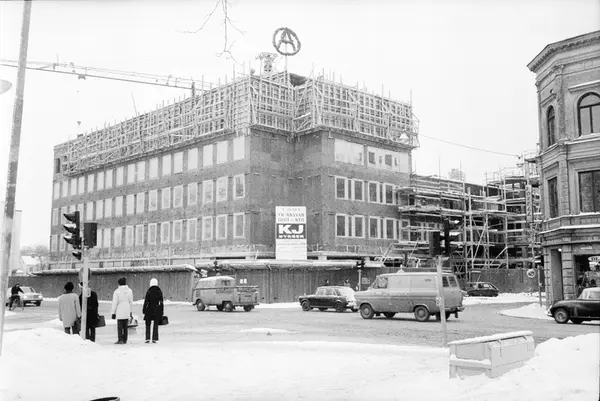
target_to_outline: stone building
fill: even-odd
[[[544,219],[540,234],[543,250],[548,302],[576,297],[583,286],[591,285],[589,278],[594,276],[590,257],[600,255],[600,30],[547,45],[527,66],[535,74],[538,97],[539,129],[539,153],[536,158],[539,167]]]

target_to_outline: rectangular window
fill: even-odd
[[[113,186],[113,169],[108,169],[105,174],[105,180],[106,178],[105,187],[107,189],[111,189]]]
[[[219,202],[227,201],[227,189],[228,177],[219,177],[216,182],[216,201]]]
[[[216,145],[216,164],[220,164],[225,163],[228,161],[228,141],[218,141]]]
[[[67,197],[68,195],[68,185],[69,181],[67,180],[61,182],[61,191],[62,197]]]
[[[364,216],[354,216],[354,237],[361,238],[365,237],[364,236]]]
[[[579,173],[579,184],[580,206],[580,211],[584,213],[593,212],[600,212],[600,169],[595,171],[591,171]]]
[[[197,183],[189,183],[187,187],[187,206],[197,205],[197,190],[198,186]]]
[[[127,184],[131,184],[135,183],[136,173],[136,167],[135,163],[130,163],[132,164],[128,164],[127,169]]]
[[[85,220],[88,221],[93,221],[94,214],[94,210],[93,205],[94,207],[94,202],[87,202],[86,207],[86,215]]]
[[[77,194],[77,180],[76,178],[72,178],[70,181],[70,195],[73,196]]]
[[[83,176],[78,178],[78,194],[84,194],[85,192],[85,176],[84,178]],[[92,174],[87,176],[88,180],[88,187],[87,191],[91,193],[94,189],[93,180],[94,182],[94,175]],[[91,186],[90,184],[91,181]]]
[[[142,182],[146,180],[146,163],[145,161],[141,161],[137,163],[137,180],[138,182]]]
[[[121,217],[123,214],[123,198],[122,196],[118,196],[116,197],[115,198],[115,217]]]
[[[379,218],[375,217],[369,217],[369,237],[372,238],[379,238]]]
[[[118,228],[114,228],[114,247],[122,247],[122,228],[120,227],[116,227]]]
[[[169,188],[163,188],[161,192],[161,209],[170,209],[171,207],[171,189]]]
[[[196,241],[197,225],[197,220],[195,219],[188,219],[187,222],[187,240],[188,242],[192,242]]]
[[[103,171],[99,171],[101,172],[98,172],[97,181],[97,190],[99,191],[104,189],[105,179],[105,174]]]
[[[350,142],[338,139],[335,139],[334,143],[334,147],[335,161],[337,162],[353,164],[358,165],[364,165],[364,146],[360,144]]]
[[[203,167],[208,167],[213,165],[213,153],[214,147],[211,143],[210,145],[205,145],[203,148]]]
[[[112,209],[113,205],[112,198],[109,198],[105,200],[104,214],[105,218],[111,218],[112,216]]]
[[[56,252],[57,250],[57,246],[58,236],[56,235],[52,235],[50,239],[50,248],[52,252]]]
[[[96,203],[96,211],[95,209],[96,220],[98,220],[103,219],[104,215],[104,205],[103,200],[98,200],[94,203]]]
[[[234,213],[233,218],[233,237],[236,238],[244,238],[245,229],[244,224],[245,220],[244,217],[245,217],[244,213]]]
[[[558,197],[557,178],[553,178],[548,181],[548,194],[549,212],[550,218],[558,217],[559,213],[558,201]]]
[[[134,242],[134,227],[132,226],[129,226],[125,227],[125,246],[128,247],[132,247]]]
[[[216,239],[226,239],[227,237],[227,215],[218,215],[216,218],[217,227],[216,228]]]
[[[369,198],[369,202],[376,203],[380,202],[379,201],[379,193],[378,189],[379,183],[375,182],[369,182],[368,185]]]
[[[136,197],[136,214],[144,214],[145,212],[145,194],[143,191],[142,193],[138,193]]]
[[[385,203],[388,204],[392,204],[394,203],[393,194],[393,185],[391,184],[385,184]]]
[[[171,155],[169,154],[167,155],[163,155],[162,158],[162,177],[168,176],[171,175]]]
[[[152,223],[148,225],[148,244],[153,245],[157,244],[156,243],[157,225],[156,223]]]
[[[187,155],[188,159],[187,160],[187,170],[190,171],[197,170],[198,168],[198,148],[192,148],[188,150]]]
[[[336,198],[339,199],[346,199],[346,178],[340,177],[335,177],[336,185]]]
[[[156,190],[153,190],[149,191],[149,201],[148,210],[151,211],[156,211],[158,207],[158,201],[157,199],[158,195],[158,191]]]
[[[53,199],[59,199],[60,197],[60,182],[54,182],[53,195]]]
[[[133,215],[135,210],[135,199],[133,194],[129,194],[131,195],[127,195],[126,200],[126,215]]]
[[[65,246],[66,242],[64,240],[60,240],[59,243],[59,249],[60,251],[64,251],[65,250]],[[61,236],[59,236],[59,239],[61,239]]]
[[[183,222],[182,220],[178,220],[173,222],[173,242],[177,243],[182,241],[182,230]]]
[[[390,239],[394,239],[395,235],[394,225],[395,221],[394,219],[385,219],[385,238]]]
[[[184,186],[180,185],[179,186],[175,186],[173,189],[173,208],[181,208],[183,205],[183,187]]]
[[[103,231],[102,229],[98,229],[97,232],[97,241],[96,245],[98,248],[102,248],[103,246]]]
[[[178,152],[174,154],[174,158],[173,173],[176,174],[181,173],[183,170],[183,152]]]
[[[116,186],[118,187],[123,185],[124,181],[124,167],[122,166],[116,168]]]
[[[166,244],[170,243],[170,223],[168,222],[162,222],[161,225],[161,244]]]
[[[385,164],[387,168],[392,169],[393,166],[392,161],[392,154],[385,154],[384,157],[384,164]]]
[[[368,151],[368,162],[370,166],[376,166],[376,161],[375,152],[373,151]]]
[[[144,225],[136,225],[135,230],[135,242],[136,246],[140,246],[144,244]]]
[[[158,178],[158,158],[156,157],[149,160],[149,179],[154,179]]]
[[[340,215],[336,215],[336,236],[340,237],[344,237],[347,236],[346,229],[346,215],[338,214]]]
[[[363,201],[363,196],[364,192],[363,185],[363,181],[361,180],[353,180],[354,184],[354,200],[359,201]]]
[[[103,248],[110,248],[111,246],[111,229],[109,228],[105,228],[103,231]]]
[[[211,217],[203,217],[202,220],[202,239],[205,240],[210,240],[212,239],[213,231],[213,218]]]
[[[243,198],[245,195],[245,176],[244,174],[240,174],[233,177],[234,181],[234,198],[236,199]]]
[[[52,225],[54,226],[58,225],[58,209],[52,209]]]
[[[244,136],[240,136],[233,139],[233,159],[234,161],[239,160],[241,160],[245,158],[245,138]]]
[[[206,180],[208,181],[203,181],[203,204],[212,203],[214,199],[213,197],[214,188],[214,182],[211,180]]]

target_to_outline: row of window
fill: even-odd
[[[133,194],[87,202],[84,210],[84,204],[72,205],[66,208],[52,210],[52,226],[59,225],[59,216],[66,212],[77,210],[84,215],[86,221],[100,220],[104,218],[120,217],[124,215],[141,214],[159,209],[184,208],[184,199],[187,199],[185,207],[193,206],[198,203],[198,191],[202,196],[202,201],[204,205],[216,202],[226,202],[229,198],[229,177],[220,177],[216,181],[208,180],[198,183],[191,183],[185,186],[185,194],[183,185]],[[245,175],[241,174],[232,177],[233,182],[232,199],[242,199],[245,195]],[[160,205],[159,202],[159,191],[160,193]]]
[[[408,239],[408,231],[402,230],[409,226],[409,221],[390,218],[358,215],[336,214],[336,237],[360,238],[364,238],[367,233],[369,238],[376,239]],[[368,226],[365,225],[368,218]]]
[[[594,171],[580,172],[578,176],[580,211],[582,213],[600,212],[600,170],[596,170]],[[559,205],[558,186],[557,177],[547,180],[548,207],[549,206],[548,214],[551,219],[559,216]]]
[[[336,176],[335,179],[335,187],[336,199],[340,199],[360,201],[366,200],[371,203],[380,203],[393,205],[397,203],[394,194],[394,184],[368,181],[366,187],[367,193],[365,199],[365,181]]]
[[[245,213],[235,213],[231,215],[223,214],[215,217],[210,216],[197,219],[178,220],[171,222],[154,223],[112,228],[99,228],[97,232],[97,248],[128,248],[136,246],[157,245],[186,242],[197,242],[201,237],[201,241],[224,240],[229,238],[240,239],[245,237]],[[61,235],[52,235],[50,241],[50,248],[52,252],[57,252],[57,248],[64,252],[69,245],[63,240]],[[228,233],[228,225],[232,227],[232,233]],[[227,223],[229,218],[231,224]]]
[[[398,152],[375,147],[367,146],[339,139],[335,139],[334,146],[334,157],[336,162],[338,162],[364,166],[365,164],[369,167],[401,172],[409,173],[410,168],[409,163],[409,155],[405,152]],[[365,147],[367,156],[365,159]]]
[[[587,93],[579,99],[577,106],[577,112],[578,130],[579,136],[595,133],[600,133],[600,96],[594,93]],[[554,106],[549,106],[546,112],[547,146],[555,144],[557,140],[556,135],[556,116]]]
[[[199,167],[199,148],[192,148],[187,150],[161,156],[115,168],[60,182],[54,182],[53,197],[55,199],[108,189],[129,184],[133,184],[181,173],[184,171],[184,165],[186,171],[197,171]],[[229,162],[229,141],[221,141],[214,144],[202,146],[202,168]],[[232,140],[232,161],[242,160],[245,156],[245,137],[241,136]]]

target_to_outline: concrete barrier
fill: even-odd
[[[489,336],[479,337],[452,342],[448,344],[450,355],[450,378],[471,376],[485,373],[489,378],[495,378],[511,370],[521,366],[534,356],[535,350],[532,331],[520,331]]]

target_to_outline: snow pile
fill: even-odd
[[[299,308],[302,306],[297,302],[291,302],[287,303],[278,303],[264,304],[260,304],[255,307],[258,309],[290,309]]]
[[[519,368],[493,380],[483,376],[454,379],[448,379],[448,350],[443,348],[324,342],[229,342],[199,343],[181,342],[163,335],[159,344],[100,345],[82,341],[79,336],[70,336],[51,328],[6,333],[4,353],[0,361],[0,400],[54,400],[75,399],[88,400],[111,396],[130,401],[202,399],[207,400],[387,400],[398,399],[431,401],[435,400],[510,401],[598,401],[600,334],[591,334],[559,340],[553,339],[538,346],[535,357]],[[12,371],[23,372],[31,368],[32,362],[41,374],[35,377],[35,386],[31,386],[31,377],[23,374],[10,375]],[[203,369],[197,361],[206,361],[208,368]],[[327,363],[327,371],[319,367]]]
[[[5,311],[5,315],[3,316],[7,317],[16,315],[16,313],[12,311],[6,310]]]
[[[539,296],[538,293],[501,293],[496,297],[463,297],[463,305],[495,304],[506,303],[522,303],[533,302],[537,301]],[[542,302],[545,302],[545,295],[546,294],[542,293]]]
[[[498,313],[507,316],[527,318],[541,319],[546,320],[555,320],[547,315],[547,310],[545,306],[540,307],[539,303],[531,303],[533,304],[526,305],[516,309],[504,310]]]

